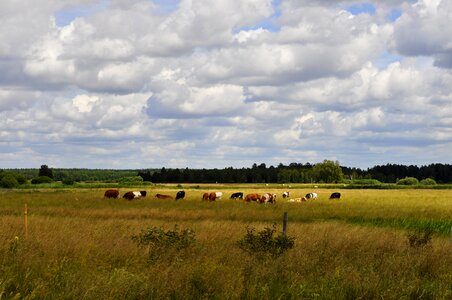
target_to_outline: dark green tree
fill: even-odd
[[[54,178],[52,170],[46,165],[41,165],[39,172],[39,175],[37,176],[46,176],[53,179]]]

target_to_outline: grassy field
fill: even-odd
[[[204,191],[214,191],[213,186],[194,186],[185,189],[187,195],[184,200],[177,201],[152,199],[154,193],[176,194],[174,186],[153,188],[144,186],[135,190],[148,190],[148,197],[139,200],[103,199],[104,189],[46,189],[0,190],[0,255],[1,263],[0,282],[0,298],[97,299],[304,299],[375,299],[452,299],[452,190],[365,190],[309,188],[301,186],[290,189],[293,199],[315,190],[320,199],[301,203],[289,203],[281,198],[282,188],[275,186],[216,186],[224,193],[223,200],[211,203],[200,201]],[[287,234],[295,239],[295,247],[275,259],[260,254],[250,255],[239,248],[236,242],[244,237],[248,225],[259,231],[274,224],[281,230],[284,211],[288,212],[289,220]],[[138,247],[131,237],[154,225],[170,231],[176,225],[182,229],[190,228],[195,232],[196,242],[189,248],[179,251],[168,249],[159,254],[158,259],[150,260],[147,249]],[[262,205],[227,199],[235,191],[252,192],[275,192],[278,196],[277,205]],[[421,239],[425,231],[434,234],[423,245],[415,247],[409,244],[409,235]],[[28,231],[26,237],[24,226],[24,204],[28,205]],[[327,200],[332,191],[341,191],[341,200]]]

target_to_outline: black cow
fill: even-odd
[[[329,199],[340,199],[341,195],[339,192],[335,192],[331,194]]]
[[[241,192],[235,192],[237,193],[233,193],[230,198],[231,199],[238,199],[236,198],[240,199],[243,199],[243,193]]]
[[[175,201],[176,200],[183,199],[185,196],[185,191],[178,191],[176,197]]]
[[[147,193],[146,191],[140,191],[140,193],[142,197],[146,197]]]

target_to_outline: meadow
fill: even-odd
[[[298,186],[290,189],[293,199],[315,190],[319,195],[319,199],[300,203],[290,203],[280,197],[286,188],[279,186],[217,185],[184,187],[186,198],[179,201],[153,199],[154,193],[175,194],[177,190],[175,186],[136,187],[136,190],[148,190],[148,197],[131,201],[103,198],[104,188],[77,188],[0,190],[0,299],[18,298],[29,299],[293,299],[452,299],[452,190],[406,189],[377,190],[371,189],[333,189]],[[294,238],[295,246],[278,257],[271,257],[258,253],[251,255],[238,247],[236,242],[244,237],[247,228],[254,228],[258,231],[275,225],[281,231],[284,211],[288,213],[287,235]],[[152,226],[172,231],[176,224],[179,229],[190,229],[194,231],[196,240],[190,247],[182,250],[165,249],[154,259],[150,259],[148,249],[138,246],[131,237]],[[250,192],[273,192],[278,195],[277,203],[263,205],[228,199],[230,194],[237,191]],[[202,192],[220,190],[224,193],[223,199],[215,202],[202,202]],[[410,244],[410,236],[421,240],[424,233],[430,233],[429,238],[419,245]],[[342,192],[341,200],[329,200],[328,196],[334,191]],[[28,208],[26,232],[24,221],[24,207],[26,203]]]

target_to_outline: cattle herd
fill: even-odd
[[[244,196],[243,192],[236,192],[229,197],[234,200],[239,199],[243,200],[246,202],[268,203],[275,204],[277,195],[274,193],[266,193],[262,194],[256,193],[250,193]],[[281,194],[284,199],[289,198],[286,202],[304,202],[308,200],[313,200],[318,199],[318,194],[314,192],[308,193],[304,196],[299,198],[290,198],[290,191],[286,191]],[[178,191],[174,197],[171,195],[157,193],[154,197],[156,199],[180,200],[185,198],[185,191]],[[146,197],[147,193],[146,191],[128,191],[121,197],[127,200],[131,200]],[[223,193],[221,192],[205,192],[202,196],[202,200],[211,202],[222,199]],[[120,198],[119,190],[114,189],[110,189],[104,192],[104,198]],[[340,199],[341,195],[339,192],[335,192],[330,195],[329,199]]]

